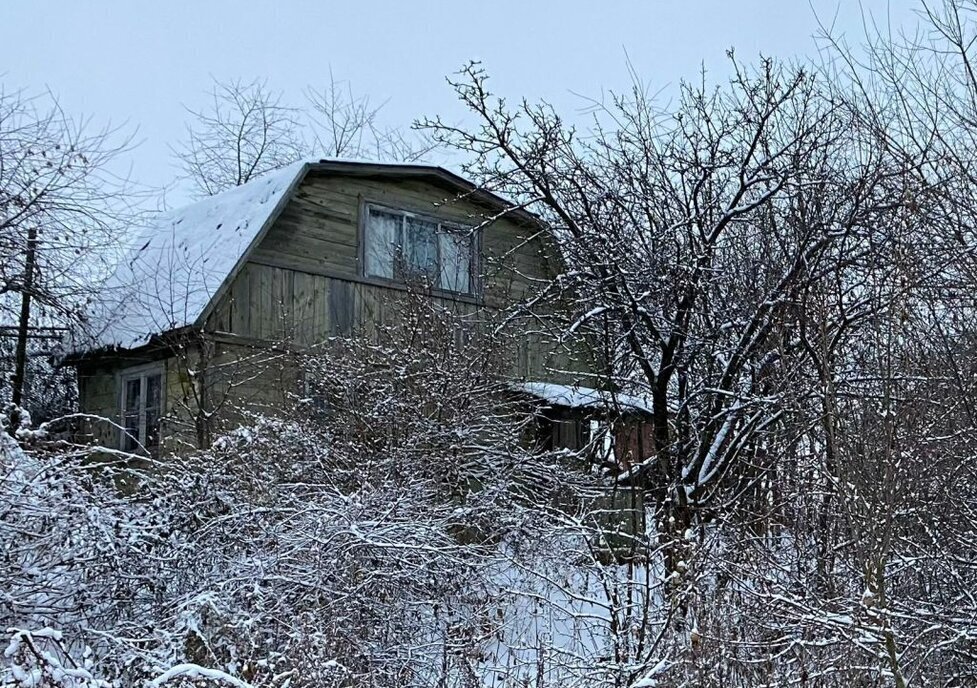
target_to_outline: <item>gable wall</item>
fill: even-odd
[[[301,185],[263,241],[250,256],[252,262],[361,281],[359,233],[360,214],[363,202],[373,202],[429,215],[464,225],[478,225],[492,212],[471,202],[455,200],[455,193],[430,183],[411,180],[394,181],[352,177],[310,176]],[[524,296],[531,288],[529,277],[544,277],[554,272],[546,257],[547,247],[535,229],[523,227],[508,219],[501,219],[486,227],[482,234],[484,262],[485,304],[492,307],[499,307]]]
[[[360,215],[366,202],[374,202],[468,225],[478,225],[489,211],[472,203],[455,201],[453,192],[429,183],[412,180],[397,181],[352,177],[311,176],[304,181],[213,312],[207,328],[251,340],[287,342],[304,347],[320,343],[331,337],[369,331],[377,326],[396,325],[403,311],[406,292],[401,286],[360,275]],[[554,273],[550,247],[536,229],[502,218],[485,227],[481,235],[483,293],[477,298],[431,293],[428,297],[476,328],[500,319],[502,309],[530,295],[537,286],[533,280],[544,280]],[[576,373],[588,371],[589,364],[579,352],[572,357],[565,346],[556,346],[542,330],[540,320],[514,321],[510,374],[521,378],[567,382],[581,381]]]

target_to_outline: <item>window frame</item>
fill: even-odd
[[[403,266],[394,263],[394,278],[368,274],[367,262],[369,219],[371,209],[401,216],[401,242],[405,231],[406,219],[410,217],[437,225],[436,236],[445,233],[440,230],[444,227],[470,234],[471,240],[470,245],[469,268],[470,291],[456,291],[436,285],[428,285],[427,290],[433,295],[457,299],[479,300],[482,296],[481,232],[476,226],[442,218],[427,212],[419,211],[407,206],[361,198],[359,206],[358,239],[358,276],[366,281],[404,289],[412,285],[411,279],[403,274]],[[436,241],[437,259],[437,269],[440,277],[443,271],[440,242]]]
[[[117,373],[117,384],[120,415],[119,449],[123,451],[130,451],[126,446],[126,441],[129,434],[126,425],[127,406],[128,398],[127,392],[128,382],[135,380],[140,380],[140,390],[138,406],[139,422],[138,434],[135,438],[138,445],[133,451],[146,451],[152,454],[156,454],[162,441],[161,432],[162,418],[164,414],[165,398],[165,365],[161,362],[153,362],[124,368]],[[160,380],[159,387],[159,402],[157,410],[157,444],[153,447],[147,447],[146,399],[148,387],[147,379],[158,376]]]

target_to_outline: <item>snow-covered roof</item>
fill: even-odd
[[[146,344],[152,335],[196,323],[219,288],[231,275],[261,231],[273,217],[292,186],[301,176],[305,164],[299,162],[181,209],[160,213],[135,233],[130,249],[106,283],[100,311],[94,316],[93,329],[97,334],[91,348],[114,347],[132,348]]]
[[[632,395],[580,386],[572,386],[543,382],[512,383],[511,388],[517,392],[529,395],[551,406],[578,409],[592,408],[605,410],[616,409],[652,414],[652,407],[650,401],[640,396]]]
[[[411,177],[435,181],[493,205],[510,208],[513,216],[532,223],[536,217],[492,193],[478,188],[468,180],[440,167],[408,163],[386,163],[332,159],[296,163],[186,207],[160,213],[134,232],[129,248],[104,286],[99,306],[91,315],[92,338],[77,348],[76,354],[108,348],[135,348],[149,343],[153,335],[192,325],[199,325],[217,291],[231,280],[297,185],[310,169],[322,174]]]

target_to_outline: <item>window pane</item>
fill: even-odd
[[[139,446],[139,413],[126,413],[124,421],[125,434],[123,440],[123,451],[135,451]]]
[[[138,411],[140,402],[141,382],[141,378],[133,378],[125,381],[125,410],[128,412]]]
[[[140,417],[139,410],[141,391],[141,378],[124,380],[124,397],[123,420],[124,433],[122,447],[123,451],[135,451],[139,445],[139,426]]]
[[[159,422],[160,418],[158,409],[147,409],[145,413],[145,428],[146,436],[143,442],[143,446],[147,449],[151,450],[159,447]]]
[[[444,289],[457,292],[471,293],[471,237],[466,233],[440,233],[439,238],[441,263],[440,280],[440,286]]]
[[[437,224],[416,218],[408,217],[406,221],[406,233],[404,245],[406,267],[409,273],[415,275],[421,275],[433,278],[437,276],[438,249],[437,240]]]
[[[159,409],[161,402],[161,375],[158,374],[146,376],[145,381],[147,386],[146,397],[146,407]]]
[[[386,212],[370,207],[368,214],[365,242],[365,275],[392,279],[394,275],[395,256],[400,239],[401,215]]]
[[[146,377],[146,406],[144,410],[145,418],[145,437],[143,444],[148,450],[159,446],[159,429],[161,402],[161,375],[157,374]]]

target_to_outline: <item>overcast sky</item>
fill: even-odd
[[[694,78],[702,64],[714,74],[723,70],[726,50],[732,46],[744,61],[761,54],[783,58],[816,54],[817,16],[832,21],[857,43],[861,30],[861,11],[896,27],[913,25],[915,0],[861,0],[797,0],[647,0],[643,2],[582,1],[542,2],[498,0],[477,3],[460,0],[381,2],[170,0],[163,2],[4,0],[0,6],[0,74],[6,87],[51,88],[69,112],[90,115],[96,121],[137,126],[140,144],[132,156],[133,176],[143,184],[166,185],[178,174],[167,146],[183,137],[187,106],[201,105],[212,78],[267,78],[269,85],[299,102],[304,86],[326,84],[329,70],[377,102],[389,99],[383,113],[385,123],[407,125],[418,116],[440,114],[454,120],[462,115],[444,78],[470,59],[481,60],[492,76],[495,92],[511,97],[545,98],[570,113],[583,104],[575,93],[593,96],[626,84],[626,54],[644,80],[666,91],[683,78]]]

